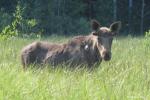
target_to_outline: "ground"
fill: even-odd
[[[30,39],[14,38],[4,41],[0,41],[0,94],[0,100],[143,100],[150,99],[150,48],[148,44],[150,40],[143,37],[118,37],[114,39],[112,49],[112,60],[109,62],[102,62],[96,70],[90,71],[84,68],[79,69],[75,69],[74,71],[64,68],[50,69],[52,68],[36,69],[30,69],[23,71],[20,59],[20,54],[21,48],[30,43],[40,39]],[[70,37],[53,36],[46,38],[41,39],[43,40],[58,43],[66,42]]]

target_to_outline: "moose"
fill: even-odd
[[[40,41],[34,42],[24,47],[21,52],[21,57],[23,68],[26,69],[29,65],[34,64],[46,64],[50,65],[55,66],[59,64],[70,64],[70,66],[86,65],[91,68],[93,66],[97,63],[101,63],[103,61],[101,60],[107,61],[111,60],[111,49],[113,38],[119,31],[121,26],[121,22],[119,21],[115,22],[110,25],[110,27],[102,27],[98,21],[96,20],[92,20],[91,22],[92,32],[88,35],[82,36],[76,36],[71,39],[66,43],[60,44],[57,43],[57,44]]]

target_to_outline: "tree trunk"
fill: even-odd
[[[117,0],[113,0],[114,9],[113,10],[113,20],[116,21],[117,19]]]
[[[131,26],[131,22],[132,10],[132,0],[129,0],[129,7],[128,12],[129,10],[128,18],[128,22],[129,34],[131,34],[131,28],[132,30]]]
[[[145,3],[144,0],[142,0],[142,4],[141,15],[141,19],[140,32],[142,36],[143,32],[143,28],[144,20],[143,22],[144,18],[144,7]]]

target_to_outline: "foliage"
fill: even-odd
[[[146,32],[145,33],[145,43],[144,43],[146,51],[149,51],[146,49],[150,49],[150,30]]]
[[[109,62],[102,62],[98,69],[92,70],[94,71],[89,71],[84,68],[73,70],[59,68],[53,69],[48,66],[50,68],[36,69],[30,69],[23,71],[20,61],[20,52],[21,48],[35,40],[31,39],[25,39],[17,38],[0,42],[0,62],[1,60],[0,67],[0,99],[3,100],[62,100],[103,100],[101,99],[108,100],[129,100],[134,99],[139,100],[143,99],[148,100],[150,99],[150,69],[150,58],[149,54],[145,53],[144,44],[145,38],[136,38],[128,37],[126,38],[120,38],[114,39],[113,43],[112,54],[112,60]],[[43,39],[50,42],[57,43],[67,42],[69,38],[54,35],[54,36]],[[150,48],[146,50],[150,51]],[[150,37],[149,40],[150,42]]]
[[[13,28],[9,25],[7,26],[3,29],[1,34],[0,37],[1,40],[5,40],[13,36],[17,36],[18,31],[16,30],[12,30],[15,28]]]
[[[67,35],[78,34],[78,33],[82,34],[87,34],[89,33],[91,28],[90,27],[89,23],[91,19],[96,18],[96,19],[101,21],[101,23],[105,25],[110,22],[107,21],[112,21],[112,10],[109,10],[109,7],[112,3],[112,1],[108,3],[108,5],[106,9],[104,9],[108,12],[104,12],[104,10],[99,8],[99,7],[103,7],[106,5],[103,5],[101,1],[96,0],[91,2],[90,0],[84,1],[86,0],[78,0],[74,1],[66,0],[26,0],[15,0],[19,2],[17,4],[13,3],[13,5],[17,7],[16,8],[13,20],[11,24],[9,24],[10,29],[6,27],[9,25],[5,26],[6,30],[14,31],[13,35],[15,33],[19,35],[24,34],[37,33],[35,34],[41,33],[49,35],[54,34],[63,34]],[[6,10],[9,10],[4,7],[4,11],[7,12]],[[103,13],[104,17],[100,15]],[[13,27],[12,24],[16,24]],[[108,13],[109,11],[110,15],[106,13]],[[107,17],[106,19],[105,21],[105,17]],[[5,2],[10,2],[8,1],[7,1]]]
[[[16,7],[16,11],[13,15],[15,19],[12,21],[11,25],[8,25],[2,30],[1,35],[1,39],[3,39],[4,40],[9,38],[13,36],[17,36],[22,32],[19,32],[18,27],[18,26],[22,24],[22,19],[23,21],[21,14],[22,14],[22,10],[20,5],[18,4]]]
[[[29,19],[27,20],[23,18],[24,9],[25,8],[21,7],[21,5],[19,1],[16,7],[15,13],[13,13],[13,16],[14,18],[11,24],[4,27],[0,35],[0,39],[5,40],[9,38],[15,36],[13,37],[18,36],[24,36],[23,32],[24,33],[28,33],[30,30],[30,34],[27,34],[32,37],[34,36],[31,32],[33,31],[31,31],[34,26],[36,26],[37,22],[35,19],[31,19],[29,21]],[[37,36],[38,38],[40,34],[37,34]]]
[[[114,20],[113,16],[115,11],[114,0],[105,0],[107,1],[101,0],[1,0],[0,3],[0,31],[4,33],[6,36],[5,30],[9,30],[10,34],[26,35],[35,34],[49,35],[56,34],[62,35],[63,34],[67,35],[78,34],[78,33],[83,34],[87,34],[89,33],[91,28],[89,23],[91,19],[95,19],[99,20],[102,26],[109,26]],[[115,14],[117,18],[116,20],[120,20],[122,23],[122,30],[121,34],[141,35],[139,30],[140,30],[141,17],[140,12],[141,14],[141,8],[142,0],[135,1],[131,0],[133,1],[132,8],[129,9],[129,1],[132,1],[130,0],[122,0],[116,2],[116,14]],[[148,30],[150,24],[148,20],[149,20],[149,6],[150,2],[147,0],[148,1],[145,1],[144,22],[144,31]],[[131,16],[129,16],[129,11],[131,11]],[[130,29],[130,33],[126,31]],[[131,20],[131,22],[129,25],[129,20]],[[9,33],[7,33],[8,35],[9,37]],[[133,33],[135,34],[130,34]]]
[[[145,36],[146,38],[150,37],[150,30],[146,32],[145,31]]]

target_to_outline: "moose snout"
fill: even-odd
[[[103,52],[102,57],[105,61],[107,61],[111,60],[111,52]]]

